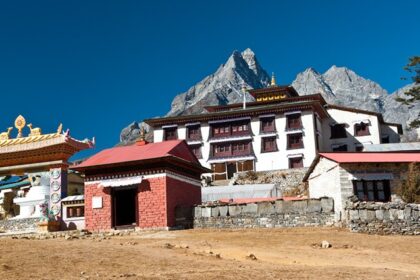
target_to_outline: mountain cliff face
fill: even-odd
[[[414,105],[409,108],[395,101],[395,97],[400,95],[414,84],[408,85],[390,94],[377,83],[359,76],[353,71],[345,67],[333,66],[322,75],[313,68],[309,68],[298,74],[292,85],[300,95],[321,93],[328,103],[374,111],[382,113],[386,121],[400,123],[405,127],[410,122],[418,117],[420,112],[420,104]],[[208,76],[185,92],[176,96],[172,103],[171,109],[166,116],[172,116],[201,113],[205,112],[204,106],[215,105],[222,105],[242,102],[243,98],[241,89],[244,85],[248,88],[261,88],[269,85],[270,78],[267,73],[260,65],[253,51],[248,48],[241,53],[235,50],[226,63],[221,65],[214,74]],[[120,137],[122,144],[132,142],[138,137],[139,123],[135,122],[122,130]],[[416,139],[416,131],[406,133],[404,141]],[[247,95],[247,101],[254,100],[251,96]]]
[[[221,105],[242,102],[243,98],[241,90],[242,86],[249,88],[257,88],[266,87],[269,83],[270,78],[266,72],[259,64],[252,50],[247,49],[241,53],[237,51],[233,52],[225,64],[221,65],[214,74],[208,76],[198,83],[190,88],[187,92],[177,95],[172,102],[171,109],[166,116],[173,116],[198,113],[204,112],[203,106],[214,105]],[[246,100],[252,100],[252,97],[248,95]]]

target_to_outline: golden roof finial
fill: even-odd
[[[18,133],[17,138],[21,138],[23,137],[22,130],[25,126],[26,125],[26,121],[24,117],[21,115],[19,115],[16,119],[14,124],[16,125],[14,126],[18,129]]]
[[[272,73],[271,82],[271,86],[276,86],[277,85],[276,82],[275,76],[273,71]]]
[[[144,125],[141,125],[140,132],[138,140],[141,141],[145,141],[145,130]]]

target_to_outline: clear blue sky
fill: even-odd
[[[217,69],[235,49],[252,48],[263,66],[268,72],[275,72],[279,83],[289,84],[299,72],[311,66],[323,73],[332,65],[347,66],[363,76],[376,81],[391,92],[407,83],[399,78],[405,74],[402,68],[410,55],[420,55],[419,19],[420,1],[332,1],[183,1],[75,1],[0,1],[0,88],[1,104],[0,131],[11,125],[18,114],[23,114],[27,120],[47,132],[55,130],[59,122],[63,122],[65,128],[70,128],[73,136],[81,138],[96,136],[98,150],[118,143],[120,130],[132,121],[165,114],[169,109],[172,98]]]

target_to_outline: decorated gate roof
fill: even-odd
[[[74,154],[79,151],[90,148],[94,146],[94,141],[86,140],[81,141],[71,137],[69,131],[63,132],[61,123],[54,133],[43,134],[41,128],[32,126],[32,124],[26,124],[26,119],[19,115],[15,122],[15,127],[10,127],[4,132],[0,133],[0,167],[19,165],[52,161],[66,161]],[[12,132],[16,128],[17,132],[17,136],[13,139]],[[29,127],[29,133],[24,136],[24,128]]]

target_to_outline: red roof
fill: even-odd
[[[101,151],[80,164],[81,165],[74,166],[75,169],[103,165],[108,165],[129,162],[136,162],[144,160],[154,159],[171,156],[187,161],[187,162],[199,164],[199,162],[195,156],[190,150],[185,141],[181,140],[170,140],[172,141],[167,141],[155,143],[150,143],[143,145],[139,145],[138,143],[128,146],[115,147]]]
[[[420,162],[420,153],[372,153],[368,152],[352,153],[344,152],[346,153],[319,153],[319,155],[326,158],[339,163],[370,163],[391,162]]]

